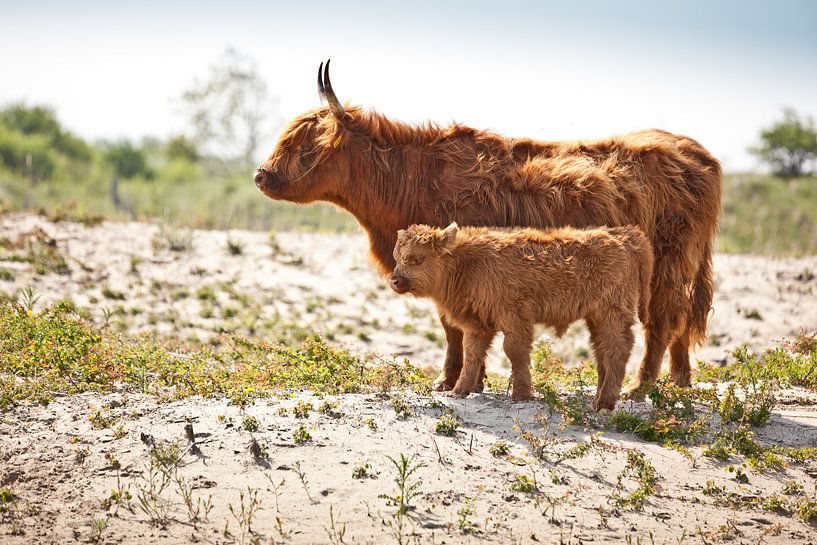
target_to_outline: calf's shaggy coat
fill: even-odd
[[[397,264],[389,282],[394,291],[432,298],[445,318],[464,332],[464,365],[452,393],[461,397],[481,389],[487,350],[497,331],[505,333],[504,350],[511,362],[513,377],[513,400],[523,400],[531,398],[530,354],[536,322],[551,326],[560,337],[572,322],[583,318],[588,327],[599,376],[598,388],[593,404],[595,410],[613,408],[620,394],[626,366],[634,341],[632,329],[637,314],[645,328],[649,325],[650,282],[653,271],[653,253],[648,239],[634,226],[580,230],[567,228],[548,230],[493,230],[485,228],[460,228],[453,222],[445,230],[417,224],[399,232],[393,254]]]

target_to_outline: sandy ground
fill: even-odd
[[[701,456],[701,448],[691,448],[692,460],[676,451],[605,429],[599,445],[581,458],[565,458],[568,451],[598,431],[564,426],[540,402],[513,403],[503,395],[477,395],[460,401],[441,396],[423,397],[409,392],[396,397],[412,410],[406,419],[394,413],[394,398],[351,394],[317,399],[306,392],[258,402],[243,411],[220,400],[193,399],[161,404],[149,397],[123,393],[62,397],[47,406],[24,405],[0,414],[0,487],[11,487],[17,496],[16,508],[0,515],[0,542],[8,544],[93,542],[106,543],[466,543],[716,543],[817,543],[817,530],[791,517],[768,511],[723,506],[702,490],[715,485],[744,499],[779,494],[790,479],[814,491],[817,469],[812,463],[764,473],[748,471],[749,483],[739,483],[727,468],[740,460],[721,463]],[[37,307],[68,297],[100,324],[125,331],[206,340],[222,331],[288,338],[313,329],[356,350],[403,354],[419,365],[439,365],[442,360],[441,332],[428,302],[391,294],[368,265],[364,237],[279,233],[271,246],[269,235],[245,232],[194,232],[190,250],[175,252],[162,246],[177,235],[148,224],[108,222],[94,228],[70,223],[53,224],[35,215],[12,215],[0,217],[0,237],[13,241],[36,228],[43,229],[69,261],[70,274],[36,274],[29,263],[1,260],[0,291],[16,297],[25,286],[33,286],[40,297]],[[716,256],[715,266],[718,284],[710,330],[713,343],[699,350],[698,358],[719,361],[729,349],[743,343],[760,350],[802,330],[817,330],[816,258],[774,260],[750,256]],[[781,404],[757,438],[779,446],[817,447],[817,397],[805,392],[788,392],[795,401]],[[641,451],[655,468],[659,486],[641,511],[616,506],[615,498],[634,491],[635,480],[622,474],[628,450]],[[403,453],[422,465],[408,480],[418,484],[402,533],[397,531],[396,506],[384,496],[396,496],[394,459]],[[183,453],[173,482],[149,495],[151,448],[170,442],[179,445]],[[571,363],[587,356],[587,334],[577,325],[553,349]],[[435,425],[443,412],[463,420],[454,438],[435,434]],[[520,436],[520,428],[535,433],[546,445],[544,460],[536,460]],[[334,406],[326,415],[312,410],[306,419],[295,418],[292,409],[300,401]],[[105,429],[95,429],[88,418],[99,410],[113,420]],[[140,506],[140,496],[166,515],[160,524]],[[511,489],[521,475],[537,483],[534,493]],[[494,458],[489,449],[500,440],[508,441],[511,455]],[[312,438],[298,446],[292,436],[302,425]],[[186,489],[200,520],[193,521],[182,497]],[[241,523],[252,504],[258,506],[249,529]],[[492,370],[505,371],[501,354],[493,355]],[[257,418],[257,431],[243,429],[246,417]],[[228,253],[228,240],[241,244],[239,256]],[[646,405],[622,401],[622,407],[642,411]],[[190,448],[187,425],[192,424],[196,448]],[[112,502],[112,491],[132,498]],[[365,463],[367,476],[352,476]],[[261,450],[251,453],[253,440]]]

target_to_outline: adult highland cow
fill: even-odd
[[[259,166],[254,179],[258,188],[270,198],[300,203],[325,200],[352,212],[369,236],[372,257],[383,274],[391,273],[395,264],[392,254],[398,231],[416,223],[444,227],[453,222],[467,226],[614,226],[637,223],[652,243],[655,259],[645,352],[636,379],[627,390],[640,393],[658,377],[665,349],[670,348],[670,374],[677,385],[690,384],[689,348],[704,341],[713,291],[711,259],[720,206],[722,173],[718,161],[693,139],[653,128],[597,141],[551,142],[511,138],[455,124],[447,127],[408,125],[358,107],[342,106],[331,86],[328,61],[318,72],[318,92],[329,104],[292,119],[282,133],[271,156]],[[448,344],[443,370],[437,381],[437,390],[449,390],[455,385],[462,366],[462,332],[441,318]]]

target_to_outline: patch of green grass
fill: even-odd
[[[817,253],[817,208],[813,205],[817,200],[817,180],[814,176],[788,179],[759,174],[737,174],[724,176],[722,210],[716,244],[717,251],[729,253],[746,253],[770,255],[800,255]]]
[[[207,348],[182,354],[150,339],[130,339],[111,332],[98,330],[75,314],[59,306],[46,308],[40,312],[29,312],[20,305],[0,302],[0,408],[25,400],[48,401],[55,395],[79,393],[88,391],[109,392],[119,385],[129,391],[157,394],[163,399],[176,399],[194,395],[227,397],[239,405],[289,389],[308,389],[317,393],[384,392],[406,388],[429,390],[434,376],[433,369],[422,370],[405,361],[364,359],[345,350],[331,347],[315,336],[308,337],[300,344],[292,346],[233,336],[218,349]]]

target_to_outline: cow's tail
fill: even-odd
[[[651,287],[654,264],[654,255],[650,241],[639,231],[640,240],[637,247],[638,251],[637,257],[640,291],[639,295],[638,314],[639,319],[644,327],[650,322],[649,310],[651,295]]]
[[[707,320],[711,308],[714,289],[712,263],[712,239],[706,242],[696,277],[692,288],[691,309],[687,324],[690,346],[700,346],[706,339]]]

